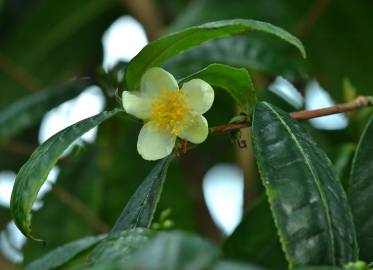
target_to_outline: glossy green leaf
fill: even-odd
[[[28,265],[24,270],[45,270],[54,269],[63,265],[67,263],[86,250],[93,247],[106,236],[102,235],[100,236],[93,236],[80,239],[57,248],[44,256]]]
[[[31,217],[30,213],[38,192],[45,181],[50,171],[63,153],[73,142],[84,134],[104,121],[110,118],[119,112],[119,108],[112,111],[104,112],[81,121],[59,132],[37,148],[26,163],[21,168],[16,178],[11,197],[11,213],[17,226],[24,235],[32,239],[37,240],[31,234]]]
[[[97,268],[108,267],[105,269],[111,269],[115,268],[122,269],[128,269],[124,267],[127,266],[132,259],[134,253],[138,250],[144,247],[145,245],[153,235],[153,232],[147,229],[141,228],[137,228],[127,231],[123,231],[110,235],[98,245],[95,248],[92,252],[89,259],[89,264],[93,269]]]
[[[252,35],[242,36],[229,37],[212,41],[208,43],[192,49],[184,53],[169,60],[162,65],[166,70],[170,70],[175,77],[180,78],[187,76],[213,63],[219,63],[237,67],[242,67],[253,71],[257,71],[272,75],[282,75],[288,78],[292,78],[301,79],[305,77],[305,71],[302,65],[302,59],[289,56],[288,48],[280,40],[272,39],[270,40],[266,39],[262,40]]]
[[[190,49],[211,40],[256,31],[272,34],[282,39],[298,48],[304,58],[306,55],[303,45],[297,38],[284,30],[268,23],[252,20],[236,19],[238,20],[227,20],[208,23],[198,26],[192,27],[180,32],[166,36],[148,44],[141,52],[130,61],[127,67],[125,77],[125,83],[128,90],[136,90],[139,86],[142,74],[149,68],[162,65],[165,61]]]
[[[158,162],[132,196],[126,205],[120,216],[113,227],[111,234],[124,230],[127,230],[139,227],[149,228],[154,215],[163,187],[169,165],[173,158],[173,154]]]
[[[16,134],[24,129],[33,125],[40,121],[44,114],[53,108],[65,101],[73,98],[82,92],[87,87],[92,84],[92,81],[88,79],[79,79],[60,85],[26,97],[12,104],[0,112],[0,142],[6,141],[10,137]]]
[[[176,231],[177,232],[164,232],[160,233],[153,239],[141,250],[135,254],[129,269],[139,269],[156,270],[160,269],[165,270],[188,270],[186,269],[200,270],[209,269],[208,267],[212,265],[219,256],[219,250],[209,242],[199,237]]]
[[[353,161],[350,181],[349,186],[349,198],[356,227],[357,238],[360,249],[360,258],[367,261],[373,261],[373,219],[371,206],[373,202],[373,124],[373,116],[372,116],[365,129],[362,135],[355,154]]]
[[[251,114],[252,111],[257,101],[255,90],[249,72],[244,68],[237,68],[226,65],[220,64],[212,64],[207,67],[188,77],[181,80],[181,83],[185,82],[192,79],[197,78],[201,79],[207,82],[213,86],[221,88],[227,91],[233,98],[238,105],[239,105],[240,109]]]
[[[267,197],[261,197],[243,218],[241,222],[234,231],[225,241],[223,247],[224,257],[230,259],[245,261],[269,268],[284,269],[288,266],[278,238],[278,234],[274,223]]]
[[[267,193],[276,225],[278,229],[281,243],[291,268],[295,266],[312,265],[340,265],[358,259],[358,248],[356,242],[356,236],[350,207],[340,182],[335,175],[330,161],[326,155],[316,144],[313,139],[298,122],[290,118],[288,114],[266,102],[257,104],[254,113],[252,130],[254,149],[261,177]]]

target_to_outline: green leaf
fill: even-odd
[[[371,208],[373,201],[373,161],[372,157],[373,149],[373,115],[366,126],[359,143],[353,160],[348,194],[356,227],[357,239],[360,249],[360,258],[367,261],[373,261],[373,252],[372,254],[373,246],[373,218]]]
[[[8,139],[24,129],[33,125],[40,121],[44,114],[53,108],[65,101],[73,98],[82,92],[87,87],[92,84],[92,81],[88,79],[79,79],[48,89],[30,96],[28,96],[14,103],[0,112],[0,142],[4,142]]]
[[[357,259],[358,251],[354,226],[350,207],[340,182],[335,175],[330,160],[298,122],[290,118],[288,114],[270,104],[264,102],[257,105],[254,112],[253,123],[253,137],[254,149],[261,177],[267,193],[276,225],[278,229],[281,243],[291,268],[295,266],[312,265],[340,265]]]
[[[116,114],[121,110],[116,109],[115,110],[101,113],[97,115],[81,121],[59,132],[37,148],[26,163],[21,168],[16,178],[11,197],[11,213],[17,226],[24,235],[34,240],[38,240],[31,235],[31,218],[30,213],[38,192],[45,181],[50,171],[56,163],[63,152],[77,139],[88,131]]]
[[[93,236],[80,239],[57,248],[44,256],[28,265],[24,270],[47,270],[62,266],[70,261],[83,252],[90,248],[91,248],[104,238],[104,234],[100,236]]]
[[[306,55],[303,45],[297,38],[284,30],[268,23],[252,20],[236,19],[238,20],[225,20],[203,24],[199,26],[191,27],[183,31],[163,37],[149,44],[143,48],[141,52],[130,61],[126,69],[125,80],[127,90],[138,90],[142,74],[148,69],[155,66],[159,66],[172,57],[180,54],[187,50],[214,39],[247,33],[253,31],[258,31],[272,34],[297,47],[304,58]]]
[[[121,231],[141,227],[148,228],[150,225],[160,197],[169,165],[173,158],[173,154],[158,162],[132,196],[126,205],[120,216],[113,227],[111,234]]]
[[[165,270],[177,270],[191,269],[195,270],[210,269],[206,267],[210,267],[219,256],[219,250],[209,242],[199,237],[175,231],[177,232],[160,233],[153,239],[141,250],[135,254],[129,269],[139,269],[156,270],[160,269]]]
[[[293,78],[299,80],[305,77],[304,67],[300,64],[304,61],[297,57],[292,57],[287,47],[278,39],[270,39],[266,38],[263,40],[252,35],[242,36],[229,37],[212,41],[190,50],[165,62],[162,66],[165,70],[170,70],[175,77],[180,78],[187,76],[213,63],[219,63],[237,67],[242,67],[252,71],[257,71],[275,76],[282,75],[288,78]]]
[[[90,256],[90,262],[91,266],[95,267],[108,266],[107,269],[119,268],[126,266],[132,259],[134,253],[145,245],[153,235],[153,232],[147,229],[141,228],[137,228],[127,231],[123,231],[110,235],[98,245],[96,247],[92,252]]]
[[[226,65],[220,64],[212,64],[207,67],[190,76],[181,80],[181,83],[185,82],[192,79],[197,78],[201,79],[216,87],[222,88],[228,92],[239,106],[241,110],[248,113],[250,115],[257,101],[255,90],[249,72],[244,68],[237,68]]]
[[[287,267],[287,263],[279,241],[277,232],[270,209],[270,207],[266,197],[261,197],[243,218],[241,222],[232,234],[225,241],[223,247],[224,257],[230,259],[245,261],[270,268],[280,269],[284,269]]]

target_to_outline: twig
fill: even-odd
[[[306,120],[310,119],[329,115],[333,114],[346,112],[366,107],[373,106],[373,97],[369,96],[360,96],[353,101],[325,108],[313,110],[308,110],[290,113],[291,117],[296,120]],[[247,122],[243,122],[241,123],[235,123],[214,127],[211,128],[210,131],[211,134],[217,134],[226,133],[232,131],[237,130],[251,126],[251,123]]]
[[[30,74],[25,70],[18,66],[10,60],[10,59],[0,52],[0,72],[3,73],[11,78],[16,82],[22,87],[27,90],[31,92],[36,92],[43,87],[40,81],[36,79]]]
[[[104,222],[90,209],[82,202],[77,198],[62,188],[55,185],[52,190],[53,194],[63,203],[95,229],[99,233],[107,233],[110,229],[108,225]]]
[[[289,115],[294,119],[299,120],[304,120],[333,114],[347,112],[358,109],[370,106],[373,106],[373,97],[361,96],[352,101],[347,103],[341,104],[340,104],[330,107],[315,110],[305,111],[294,112]]]
[[[325,13],[329,6],[331,2],[331,0],[315,0],[314,4],[312,5],[308,11],[303,17],[300,22],[298,34],[299,36],[303,36],[307,34],[311,28],[315,25],[318,19]]]
[[[22,155],[31,155],[37,147],[37,145],[35,145],[27,143],[14,141],[11,141],[3,145],[0,145],[0,149],[2,149],[10,153]]]
[[[150,40],[153,40],[157,38],[159,34],[163,27],[162,17],[153,0],[139,0],[135,1],[131,0],[120,0],[123,5],[133,14],[136,19],[138,19],[143,26]]]

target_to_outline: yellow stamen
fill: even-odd
[[[171,133],[176,136],[180,135],[188,126],[191,123],[192,119],[190,116],[190,110],[185,96],[181,91],[177,90],[162,89],[160,95],[154,99],[152,104],[151,119],[155,125],[158,130]]]

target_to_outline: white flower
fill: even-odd
[[[122,95],[123,106],[126,112],[138,118],[144,120],[145,124],[142,128],[139,135],[137,145],[137,150],[142,157],[147,160],[156,160],[165,157],[171,153],[175,145],[176,137],[184,139],[196,144],[204,141],[208,135],[208,125],[207,120],[201,115],[209,110],[212,105],[214,98],[214,92],[211,86],[203,80],[197,79],[193,79],[183,84],[180,91],[177,82],[173,76],[162,68],[154,67],[147,70],[144,74],[141,79],[140,91],[134,92],[124,91]]]

